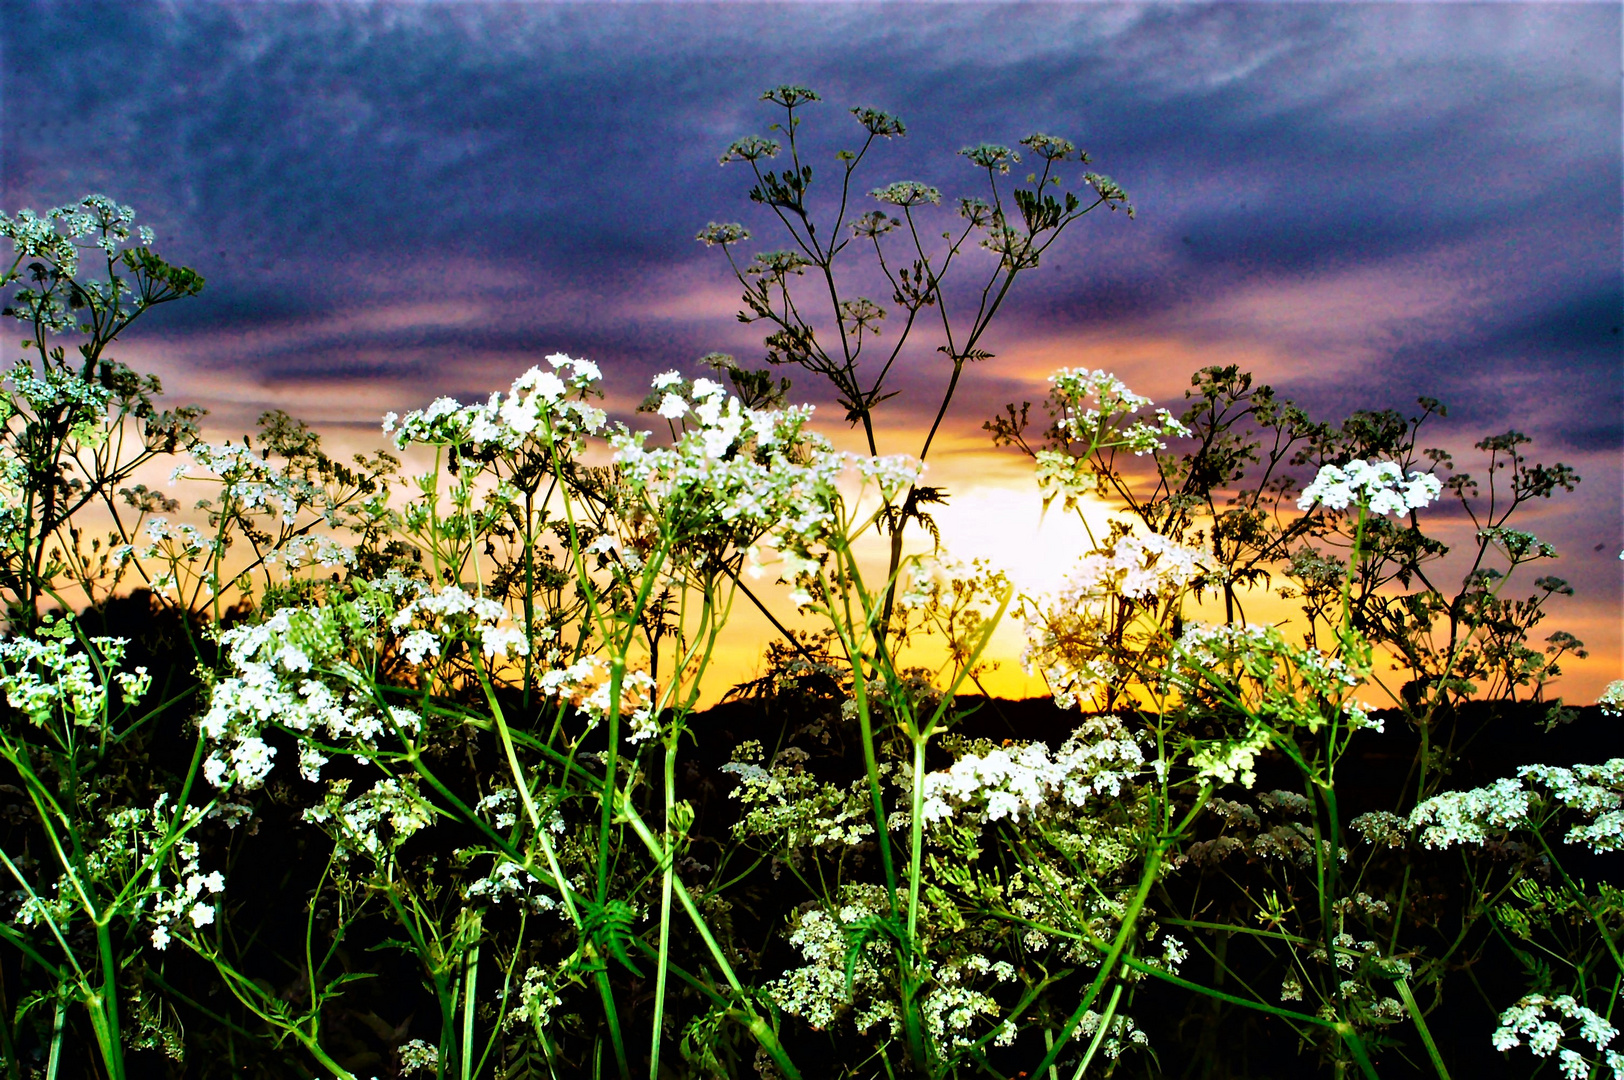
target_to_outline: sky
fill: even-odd
[[[1104,367],[1175,411],[1193,370],[1236,362],[1325,420],[1436,396],[1451,408],[1432,436],[1468,467],[1476,439],[1514,427],[1534,437],[1531,458],[1572,464],[1584,479],[1575,493],[1531,509],[1522,526],[1558,545],[1554,571],[1577,586],[1549,620],[1592,648],[1557,691],[1584,702],[1622,672],[1620,547],[1624,547],[1624,265],[1620,7],[1609,4],[379,4],[201,3],[10,3],[0,46],[0,209],[45,208],[97,190],[134,206],[164,255],[206,275],[202,297],[151,313],[122,346],[121,358],[162,375],[172,396],[209,406],[214,435],[240,434],[264,408],[285,408],[355,449],[379,446],[378,416],[447,395],[482,398],[555,350],[593,359],[605,369],[611,411],[627,417],[652,376],[718,350],[759,362],[762,329],[738,322],[739,292],[718,252],[693,239],[708,221],[743,221],[755,234],[745,253],[789,246],[748,191],[745,167],[716,163],[728,143],[777,119],[760,91],[784,82],[818,90],[802,129],[822,178],[857,129],[846,110],[868,104],[901,116],[908,134],[864,160],[858,192],[899,179],[924,179],[952,198],[984,193],[959,148],[1043,131],[1073,139],[1130,194],[1137,216],[1097,211],[1075,224],[1013,292],[985,344],[995,357],[971,368],[932,457],[932,480],[953,493],[941,519],[950,549],[1010,562],[1036,588],[1072,556],[1079,538],[1041,513],[1025,462],[990,445],[980,425],[1008,401],[1039,400],[1055,367]],[[879,407],[882,452],[917,451],[943,363],[925,344],[905,357],[897,398]],[[850,440],[827,391],[803,374],[790,397],[820,404],[830,435]],[[964,256],[965,283],[990,269],[990,254]],[[1027,692],[1006,655],[1007,690]]]

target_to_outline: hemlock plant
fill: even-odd
[[[1513,600],[1511,577],[1556,552],[1506,523],[1518,507],[1576,484],[1571,469],[1528,463],[1516,431],[1482,441],[1490,472],[1479,482],[1416,440],[1442,406],[1321,423],[1232,367],[1203,369],[1178,416],[1097,370],[1056,371],[1039,432],[1027,403],[987,422],[994,440],[1030,455],[1041,493],[1069,513],[1101,500],[1119,511],[1053,595],[1020,595],[996,568],[904,546],[905,531],[932,532],[924,456],[879,455],[886,386],[926,319],[939,320],[943,419],[1009,288],[1081,213],[1127,201],[1068,141],[1047,135],[963,152],[987,185],[931,251],[919,224],[943,196],[911,179],[871,189],[880,209],[856,213],[854,172],[903,122],[859,107],[860,147],[840,152],[831,205],[811,202],[802,87],[769,90],[787,146],[756,135],[728,148],[795,246],[739,262],[743,225],[709,225],[744,288],[745,320],[768,324],[767,359],[829,379],[868,452],[838,452],[774,377],[713,356],[713,375],[660,374],[644,406],[658,437],[605,414],[597,364],[557,352],[481,404],[442,398],[383,424],[393,448],[341,464],[304,425],[273,412],[253,439],[211,446],[197,435],[197,409],[157,410],[158,385],[105,353],[145,308],[198,292],[202,279],[159,258],[129,209],[104,199],[0,221],[17,254],[4,280],[29,339],[5,386],[0,755],[7,771],[0,1061],[8,1075],[145,1075],[163,1055],[188,1076],[246,1067],[268,1076],[1102,1076],[1171,1066],[1161,1000],[1253,1017],[1337,1076],[1450,1071],[1433,1023],[1491,961],[1520,972],[1516,991],[1484,986],[1483,1042],[1519,1072],[1547,1060],[1567,1078],[1616,1074],[1624,894],[1596,873],[1624,835],[1624,762],[1534,766],[1460,786],[1473,709],[1536,705],[1548,728],[1580,721],[1543,692],[1581,643],[1562,632],[1528,643],[1564,582],[1546,575]],[[1026,630],[1025,666],[1050,687],[1057,727],[989,738],[978,688],[992,631],[1007,617]],[[737,602],[758,605],[779,633],[767,674],[740,692],[757,709],[748,737],[726,743],[710,669]],[[1401,730],[1418,745],[1384,809],[1344,781],[1358,752]],[[851,243],[871,253],[895,306],[845,293],[835,262]],[[1456,561],[1423,527],[1447,495],[1476,529]],[[172,458],[174,488],[203,494],[192,506],[132,481],[139,468]],[[984,277],[961,310],[943,281],[980,246]],[[1248,622],[1247,609],[1269,592],[1301,603],[1299,623]],[[819,293],[835,332],[817,334],[805,288]],[[1028,188],[1007,186],[1022,151],[1034,160]],[[1624,682],[1598,704],[1616,718]],[[395,452],[430,464],[406,477]],[[76,361],[51,342],[82,336]]]

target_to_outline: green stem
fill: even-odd
[[[922,867],[922,816],[924,796],[924,775],[927,734],[918,734],[913,738],[912,786],[910,816],[910,874],[907,919],[907,940],[910,953],[916,955],[918,951],[916,944]],[[913,963],[913,956],[909,957],[909,964]]]
[[[874,737],[863,654],[855,620],[847,602],[844,621],[837,613],[833,598],[833,590],[820,573],[819,578],[820,593],[825,597],[832,627],[838,636],[851,668],[853,701],[859,722],[865,769],[875,823],[877,844],[886,881],[890,910],[894,915],[897,910],[897,882],[883,802],[883,795],[877,759],[874,749]],[[854,580],[857,572],[854,559],[847,569]],[[836,553],[849,557],[849,548],[840,547]]]
[[[1132,957],[1124,957],[1123,965],[1133,970],[1186,990],[1232,1004],[1273,1015],[1293,1023],[1335,1029],[1337,1022],[1271,1005],[1265,1002],[1232,994],[1195,982],[1156,966],[1145,963]]]
[[[1333,1025],[1333,1029],[1342,1037],[1367,1080],[1379,1080],[1379,1077],[1357,1032],[1351,1024],[1345,1021],[1340,1021]]]
[[[1158,846],[1152,850],[1146,862],[1138,888],[1125,911],[1118,933],[1100,967],[1098,973],[1074,1011],[1062,1028],[1053,1048],[1049,1050],[1040,1064],[1030,1071],[1035,1075],[1044,1072],[1054,1063],[1106,982],[1114,973],[1134,932],[1137,920],[1158,874],[1163,857],[1163,850]]]
[[[53,1019],[52,1037],[46,1071],[46,1080],[56,1080],[60,1063],[61,1049],[65,1025],[67,1000],[61,982],[61,974],[58,970],[59,983]]]
[[[673,873],[671,879],[673,890],[710,954],[742,1006],[742,1011],[749,1019],[747,1027],[788,1080],[800,1080],[800,1073],[788,1056],[770,1025],[756,1013],[748,995],[683,882]],[[667,859],[667,852],[628,800],[622,804],[621,809],[634,833],[644,844],[659,864]]]
[[[1395,986],[1416,1027],[1440,1080],[1450,1080],[1448,1072],[1422,1013],[1406,978],[1400,978],[1395,981]]]
[[[664,813],[667,849],[666,856],[661,865],[662,881],[658,952],[652,1026],[649,1075],[651,1080],[658,1079],[670,945],[671,912],[673,893],[675,839],[672,829],[672,818],[674,806],[674,772],[677,734],[674,730],[666,742],[664,760]]]
[[[298,1023],[290,1022],[286,1017],[284,1001],[266,993],[264,988],[241,974],[214,954],[203,950],[197,943],[187,938],[180,938],[201,957],[211,962],[231,993],[247,1009],[266,1023],[290,1034],[319,1064],[333,1072],[335,1080],[356,1080],[353,1074],[333,1060],[322,1048],[318,1041],[305,1032]],[[319,1009],[320,1003],[312,1003],[313,1008]]]
[[[124,1080],[125,1068],[119,1022],[117,975],[118,966],[108,925],[106,920],[108,913],[104,913],[96,920],[96,939],[102,967],[102,989],[91,1004],[93,1024],[111,1080]]]
[[[560,890],[561,901],[575,926],[579,929],[582,924],[568,880],[564,875],[549,836],[542,825],[524,772],[519,764],[511,732],[505,720],[505,716],[484,667],[476,662],[476,668],[514,781],[530,821],[533,833],[541,844],[556,886]],[[421,766],[414,754],[413,763],[416,771],[428,778],[437,789],[448,795],[448,791]],[[478,825],[479,819],[458,802],[459,810]]]
[[[920,1067],[930,1069],[933,1064],[932,1048],[925,1039],[924,1026],[920,1021],[918,1000],[923,981],[918,970],[922,954],[917,935],[922,863],[922,812],[924,779],[923,774],[927,736],[917,733],[913,739],[913,786],[910,813],[910,852],[906,941],[903,953],[899,958],[902,982],[905,1029],[913,1058]]]
[[[1113,989],[1112,995],[1102,1016],[1099,1024],[1071,1080],[1082,1080],[1093,1057],[1106,1036],[1123,991],[1123,985],[1119,982]]]
[[[606,718],[607,742],[604,754],[604,777],[600,798],[601,808],[597,844],[596,890],[595,899],[600,906],[606,902],[608,895],[610,868],[609,850],[617,783],[620,730],[620,711],[619,706],[626,665],[625,650],[610,660],[609,705]]]
[[[468,932],[474,936],[473,944],[468,950],[465,961],[466,971],[462,991],[463,1001],[462,1034],[459,1063],[461,1080],[471,1080],[474,1061],[475,1004],[480,949],[479,938],[482,927],[480,914],[476,913],[469,917]]]
[[[614,1053],[619,1074],[623,1080],[630,1080],[630,1069],[618,1018],[618,1012],[606,967],[600,966],[595,973],[595,982],[604,1007],[606,1022]]]

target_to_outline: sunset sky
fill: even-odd
[[[907,121],[907,138],[875,150],[859,187],[919,178],[955,197],[983,193],[959,148],[1043,131],[1071,138],[1130,193],[1138,218],[1099,211],[1075,225],[1015,291],[957,399],[931,473],[954,497],[941,521],[956,553],[1008,559],[1035,585],[1075,552],[1075,536],[1055,526],[1037,536],[1039,505],[1023,461],[991,447],[980,427],[1005,401],[1038,400],[1054,367],[1104,367],[1175,411],[1194,369],[1237,362],[1326,420],[1359,408],[1410,408],[1423,393],[1451,406],[1427,443],[1451,447],[1468,469],[1474,440],[1513,427],[1533,435],[1532,459],[1572,463],[1584,479],[1576,492],[1531,510],[1522,525],[1560,548],[1554,572],[1579,588],[1542,629],[1570,629],[1593,650],[1556,691],[1584,703],[1620,671],[1624,456],[1620,6],[1613,4],[376,4],[12,4],[0,40],[0,208],[45,208],[97,190],[134,206],[164,255],[207,276],[202,297],[152,313],[118,355],[163,376],[170,395],[209,406],[214,435],[240,434],[266,408],[283,407],[357,449],[379,445],[378,416],[446,395],[483,398],[552,351],[593,358],[605,369],[612,411],[625,418],[653,375],[721,349],[748,363],[761,357],[761,329],[737,322],[738,292],[719,254],[693,240],[707,221],[744,221],[756,235],[745,252],[789,246],[746,193],[748,172],[716,163],[727,143],[778,118],[758,97],[768,85],[802,82],[826,99],[805,112],[814,166],[832,173],[832,150],[854,141],[848,106],[876,105]],[[899,397],[879,408],[883,451],[916,451],[943,370],[934,341],[909,358]],[[847,438],[826,389],[802,375],[790,396],[819,403],[831,436]],[[963,269],[985,274],[992,256],[976,251]]]

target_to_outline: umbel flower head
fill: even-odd
[[[1402,468],[1395,462],[1356,459],[1342,466],[1326,465],[1321,467],[1313,482],[1303,491],[1298,503],[1299,509],[1307,511],[1317,503],[1333,510],[1341,510],[1359,504],[1375,515],[1400,514],[1407,510],[1424,507],[1436,499],[1442,490],[1442,484],[1434,474],[1411,471],[1406,479]]]
[[[1492,1035],[1493,1046],[1503,1052],[1525,1044],[1538,1057],[1548,1057],[1556,1051],[1562,1075],[1569,1080],[1576,1080],[1593,1075],[1600,1058],[1616,1077],[1624,1070],[1624,1056],[1607,1048],[1619,1032],[1607,1019],[1566,993],[1553,998],[1540,994],[1529,994],[1502,1013],[1499,1026]],[[1582,1045],[1587,1042],[1594,1048],[1587,1050]],[[1577,1025],[1577,1032],[1569,1031]]]
[[[838,524],[839,482],[851,467],[889,499],[919,480],[924,467],[914,459],[862,457],[834,450],[825,438],[808,429],[812,406],[794,406],[779,410],[750,410],[713,379],[697,378],[684,394],[680,377],[674,372],[655,377],[652,388],[662,395],[655,412],[681,426],[675,443],[667,447],[647,447],[648,433],[622,430],[611,436],[618,478],[625,494],[683,538],[685,548],[702,550],[728,544],[748,549],[762,542],[786,552],[803,552],[826,539]]]
[[[397,448],[404,449],[410,444],[490,446],[502,450],[515,450],[533,436],[550,443],[554,438],[601,431],[606,419],[602,410],[582,400],[594,392],[602,374],[594,362],[557,353],[546,357],[549,368],[533,367],[515,380],[506,396],[494,392],[486,403],[465,406],[450,397],[441,397],[422,410],[416,410],[401,418],[390,412],[383,422],[384,433],[392,435]]]

